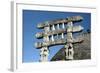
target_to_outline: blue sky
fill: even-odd
[[[84,32],[88,29],[92,28],[91,27],[91,14],[89,13],[85,13],[69,12],[64,12],[48,11],[44,11],[28,10],[23,10],[23,51],[22,55],[23,59],[22,58],[23,62],[38,62],[40,57],[39,52],[40,54],[39,49],[36,49],[34,45],[35,42],[42,41],[42,39],[36,39],[35,35],[37,32],[41,32],[43,31],[42,29],[38,29],[36,28],[38,23],[39,23],[43,22],[57,19],[61,18],[65,18],[67,17],[80,15],[81,16],[84,18],[82,22],[78,23],[84,27]],[[50,51],[49,60],[58,52],[56,51],[59,51],[63,45],[58,45],[60,46],[56,46],[50,47]]]

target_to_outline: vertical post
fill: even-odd
[[[42,47],[40,50],[40,61],[43,62],[44,62],[48,61],[48,57],[49,53],[48,47]]]
[[[62,33],[62,40],[64,37],[64,33]]]
[[[68,51],[69,59],[71,60],[75,59],[72,57],[74,56],[74,52],[72,43],[70,43],[69,46]]]
[[[46,47],[42,47],[40,51],[40,60],[41,62],[45,62],[48,61],[49,52],[48,47],[47,45]],[[44,43],[45,42],[49,41],[49,36],[44,36],[43,39]],[[50,29],[49,25],[48,27],[44,27],[44,33],[47,33]]]
[[[54,41],[54,37],[55,36],[51,35],[51,40]],[[53,24],[52,26],[52,30],[55,30],[55,26]]]
[[[51,39],[53,42],[54,40],[54,36],[52,34]]]
[[[65,48],[66,48],[65,50],[66,54],[66,59],[69,60],[73,60],[74,51],[73,48],[72,41],[73,43],[73,39],[72,32],[73,24],[74,23],[70,22],[67,24],[67,43]]]
[[[62,27],[64,30],[65,26],[64,28],[64,23],[62,23]]]
[[[60,28],[58,23],[57,25],[57,29],[59,29]]]
[[[55,30],[55,26],[53,24],[52,26],[52,30]]]
[[[64,30],[64,23],[62,23],[62,27]],[[62,40],[64,37],[64,33],[62,33]]]
[[[57,30],[61,29],[60,28],[58,23],[57,26]],[[57,39],[60,39],[58,37],[60,36],[57,34]]]

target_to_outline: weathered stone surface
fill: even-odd
[[[79,43],[83,41],[82,37],[79,38],[79,36],[76,40],[76,37],[74,40],[73,36],[73,32],[79,32],[83,30],[83,27],[79,25],[80,26],[73,26],[73,23],[78,22],[79,22],[84,19],[80,16],[72,16],[74,17],[70,17],[63,19],[59,19],[51,21],[47,21],[43,23],[38,24],[37,28],[38,27],[39,28],[43,28],[44,32],[37,33],[36,36],[38,38],[43,38],[43,42],[41,42],[35,43],[36,48],[37,48],[39,49],[40,47],[41,53],[43,52],[43,54],[40,55],[41,59],[41,61],[47,61],[48,57],[48,51],[47,53],[48,47],[49,47],[57,45],[62,45],[60,44],[64,45],[66,44],[67,46],[65,50],[63,50],[67,53],[65,55],[66,59],[74,60],[73,59],[74,55],[73,44],[75,43]],[[46,50],[42,50],[45,48],[46,48]]]
[[[72,17],[68,17],[64,19],[59,19],[51,21],[47,21],[43,23],[39,23],[37,27],[38,28],[43,28],[51,25],[55,25],[61,23],[76,22],[79,22],[83,20],[83,17],[79,16],[74,16]]]
[[[83,42],[78,44],[77,42],[77,44],[73,44],[74,52],[74,60],[78,60],[91,59],[91,40],[90,33],[85,33],[79,36],[80,37],[81,37],[85,40]],[[67,59],[65,57],[65,48],[64,47],[62,48],[52,57],[51,61],[56,61],[63,60]]]
[[[79,32],[83,30],[83,27],[79,25],[78,26],[74,26],[70,28],[67,30],[67,26],[65,29],[53,30],[45,32],[40,32],[36,34],[36,38],[43,38],[43,37],[52,35],[57,34],[70,32]]]
[[[44,43],[40,42],[36,43],[35,47],[39,49],[40,48],[46,46],[51,46],[58,45],[62,45],[66,43],[78,43],[83,41],[83,38],[78,38],[71,40],[67,40],[67,38],[65,39],[66,38],[62,39],[57,39],[54,41],[42,42]]]

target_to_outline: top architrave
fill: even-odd
[[[74,16],[72,17],[68,17],[64,19],[60,19],[51,21],[47,21],[43,23],[38,24],[37,27],[38,28],[42,28],[46,27],[57,24],[62,23],[75,22],[79,22],[83,20],[83,17],[79,16]]]

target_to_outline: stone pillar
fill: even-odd
[[[55,30],[55,26],[53,24],[52,26],[52,30]]]
[[[64,23],[62,23],[62,27],[64,30],[65,26],[64,28]],[[64,37],[64,33],[62,33],[62,40]]]
[[[57,25],[57,29],[59,29],[60,28],[58,23]]]
[[[64,33],[62,33],[62,40],[64,37]]]
[[[73,43],[73,38],[72,33],[73,23],[71,22],[70,21],[67,25],[67,44],[65,46],[66,50],[65,48],[66,56],[66,60],[73,60],[74,51],[73,48],[72,41]]]
[[[53,42],[54,40],[54,36],[52,34],[51,39]]]
[[[68,48],[68,52],[69,58],[71,60],[75,59],[72,57],[74,56],[74,52],[72,43],[70,43]]]
[[[40,50],[40,61],[43,62],[44,62],[48,61],[48,57],[49,53],[48,47],[42,47]]]
[[[65,48],[66,58],[66,60],[73,60],[74,59],[73,56],[74,55],[73,46],[71,43],[67,43],[69,44],[65,45],[66,50]]]
[[[48,61],[49,52],[48,47],[47,45],[46,47],[42,47],[40,51],[40,60],[41,62],[45,62]],[[49,36],[44,36],[43,38],[43,42],[45,42],[49,41]],[[50,27],[49,26],[44,28],[44,31],[46,34],[49,30],[50,32]]]
[[[65,27],[63,22],[62,25],[63,30]]]

